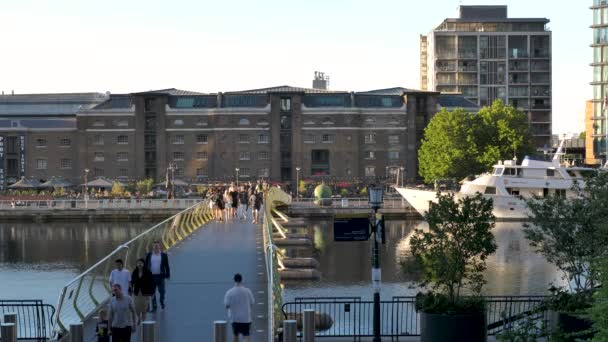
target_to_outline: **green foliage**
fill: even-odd
[[[208,189],[207,188],[206,186],[201,185],[197,185],[195,189],[197,194],[202,195],[206,193]]]
[[[461,297],[454,301],[451,301],[447,295],[439,293],[417,293],[415,305],[417,311],[419,311],[431,314],[473,314],[483,312],[485,311],[485,302],[482,296]]]
[[[53,195],[59,197],[63,197],[67,195],[65,188],[56,186],[53,191]]]
[[[113,182],[112,188],[111,191],[111,195],[114,197],[121,197],[125,193],[125,189],[123,185],[121,183],[117,182]]]
[[[314,193],[314,197],[317,199],[322,199],[329,198],[332,196],[332,192],[331,188],[323,183],[322,183],[315,188]]]
[[[451,112],[444,109],[433,117],[425,129],[421,147],[419,151],[419,172],[426,183],[431,183],[437,179],[454,178],[460,179],[471,174],[478,174],[486,171],[499,160],[510,159],[515,156],[521,159],[525,155],[533,152],[533,142],[526,114],[510,106],[505,106],[501,100],[497,100],[490,106],[484,107],[476,114],[468,113],[461,109],[457,109]]]
[[[600,266],[600,280],[603,286],[597,290],[594,295],[594,302],[593,306],[590,310],[590,316],[593,322],[593,327],[597,332],[592,341],[595,342],[604,342],[608,341],[608,260],[603,260]]]
[[[368,192],[366,187],[364,187],[359,191],[360,195],[365,196],[367,196]]]
[[[564,277],[571,285],[571,290],[580,291],[590,290],[598,284],[599,272],[597,265],[600,260],[608,255],[606,247],[608,243],[608,204],[608,173],[599,173],[595,176],[587,179],[584,191],[576,183],[573,188],[575,196],[568,198],[561,197],[556,194],[549,195],[545,198],[536,197],[526,200],[529,210],[530,223],[524,225],[524,232],[531,245],[550,262],[557,266],[564,273]]]
[[[547,309],[558,312],[576,313],[589,308],[593,301],[593,291],[581,291],[572,293],[562,290],[563,289],[551,288],[552,295],[548,299],[544,301],[544,305]]]
[[[306,183],[304,180],[300,180],[299,183],[299,187],[298,192],[299,190],[300,195],[305,194],[307,192],[307,188]]]
[[[340,191],[340,195],[343,197],[347,197],[349,194],[350,193],[348,189],[344,188],[343,187]]]
[[[447,301],[455,308],[460,301],[460,296],[462,288],[466,288],[475,294],[480,294],[482,287],[485,283],[483,273],[486,268],[486,260],[488,256],[495,252],[497,247],[491,230],[494,226],[493,204],[491,199],[486,199],[480,194],[470,197],[465,197],[456,201],[453,194],[438,195],[438,203],[431,206],[425,216],[429,226],[428,233],[420,229],[416,230],[410,242],[412,254],[422,270],[423,286],[430,282],[434,290],[438,290],[447,296]]]
[[[584,131],[580,133],[578,137],[580,139],[586,139],[586,131]]]
[[[501,315],[503,320],[507,320],[504,330],[496,336],[497,341],[506,342],[535,342],[544,338],[544,341],[554,341],[556,342],[564,340],[556,339],[557,336],[552,336],[552,335],[545,319],[540,321],[533,315],[538,314],[542,314],[542,312],[534,312],[530,315],[526,316],[523,320],[508,321],[509,317],[504,311]]]
[[[136,182],[136,189],[140,194],[141,195],[145,195],[149,193],[152,190],[154,182],[153,179],[149,178],[148,179],[140,180]]]

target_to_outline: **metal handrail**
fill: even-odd
[[[290,196],[278,188],[273,187],[264,194],[264,211],[263,224],[264,246],[266,260],[268,307],[268,341],[273,342],[281,322],[282,292],[279,270],[281,269],[281,265],[277,248],[273,240],[273,233],[276,228],[272,214],[275,207],[278,203],[288,204],[292,201]]]
[[[7,313],[15,313],[16,315],[18,329],[17,334],[18,339],[39,340],[45,340],[51,337],[52,331],[52,323],[55,313],[55,309],[52,305],[43,303],[42,300],[0,300],[0,315]]]
[[[202,200],[190,198],[188,199],[116,199],[84,200],[77,199],[29,200],[0,200],[0,210],[43,210],[47,211],[56,209],[61,210],[105,209],[186,209]]]
[[[370,208],[368,198],[329,198],[330,204],[324,203],[323,207],[344,208]],[[381,208],[388,209],[407,209],[412,208],[404,198],[396,198],[394,199],[385,199]],[[292,200],[292,207],[298,207],[302,208],[313,207],[320,207],[315,203],[319,200],[315,198],[300,198]]]
[[[58,300],[57,310],[53,324],[54,338],[67,333],[69,324],[83,322],[92,316],[110,297],[110,290],[108,282],[109,271],[115,259],[120,258],[124,260],[125,268],[135,264],[135,261],[149,251],[152,243],[157,240],[163,243],[166,251],[182,240],[211,219],[208,199],[196,204],[165,220],[155,225],[118,247],[108,255],[66,284],[63,288]]]

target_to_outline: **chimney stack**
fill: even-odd
[[[328,88],[329,82],[329,76],[326,76],[324,72],[316,71],[315,70],[315,75],[313,81],[313,89],[320,89],[325,90]]]

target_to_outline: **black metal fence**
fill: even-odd
[[[18,329],[17,335],[18,339],[46,341],[51,338],[52,333],[53,317],[55,313],[55,309],[52,305],[43,303],[42,300],[0,300],[0,316],[4,316],[5,313],[16,313]]]
[[[296,319],[298,323],[298,330],[301,331],[303,310],[314,309],[316,314],[317,337],[353,337],[354,342],[363,337],[373,336],[373,301],[362,301],[360,297],[326,297],[324,298],[297,298],[292,302],[285,303],[281,308],[285,319]],[[515,324],[526,319],[542,322],[546,322],[548,316],[540,305],[546,297],[540,296],[485,296],[487,311],[488,335],[495,335],[504,330],[506,326]],[[419,316],[415,309],[415,297],[394,297],[389,301],[381,301],[380,309],[381,325],[381,336],[390,337],[392,341],[398,341],[400,336],[420,336],[420,323]]]

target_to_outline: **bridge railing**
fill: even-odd
[[[66,334],[69,329],[69,324],[83,322],[90,318],[110,297],[109,275],[114,266],[116,259],[122,259],[126,268],[131,269],[135,266],[136,260],[145,256],[155,241],[160,241],[167,251],[211,219],[211,215],[209,207],[209,203],[206,199],[153,226],[131,240],[121,245],[94,265],[68,283],[62,290],[59,299],[53,327],[55,337]]]
[[[81,200],[57,199],[59,200],[0,200],[0,210],[29,210],[36,211],[59,210],[75,210],[92,209],[96,210],[103,209],[186,209],[201,201],[201,199],[112,199],[90,200],[87,201]]]
[[[7,313],[15,313],[18,330],[17,335],[17,339],[42,341],[51,338],[52,334],[52,323],[56,309],[51,305],[42,303],[42,300],[0,300],[0,317]]]
[[[368,198],[330,198],[325,201],[323,207],[338,208],[363,208],[370,209]],[[409,209],[411,207],[405,199],[399,198],[393,199],[385,199],[381,208],[388,209]],[[316,203],[317,199],[313,198],[299,198],[301,199],[294,200],[291,205],[297,208],[317,208],[320,206]]]
[[[310,309],[315,310],[317,326],[316,337],[364,337],[373,336],[373,301],[364,301],[357,297],[327,297],[323,298],[297,298],[293,301],[283,304],[282,311],[284,318],[297,320],[300,328],[304,310]],[[549,315],[543,303],[546,297],[540,296],[485,296],[488,335],[496,335],[505,330],[509,325],[522,323],[531,320],[539,331],[548,324]],[[394,297],[390,300],[382,301],[380,307],[381,329],[381,336],[387,337],[410,336],[420,336],[420,317],[415,308],[416,297]]]
[[[274,187],[265,193],[264,198],[264,210],[263,223],[264,247],[266,260],[268,307],[268,332],[269,342],[273,342],[281,323],[282,319],[281,306],[282,308],[282,290],[279,272],[280,266],[279,254],[273,240],[274,226],[272,222],[272,212],[277,204],[289,204],[291,201],[291,197],[280,189]]]

